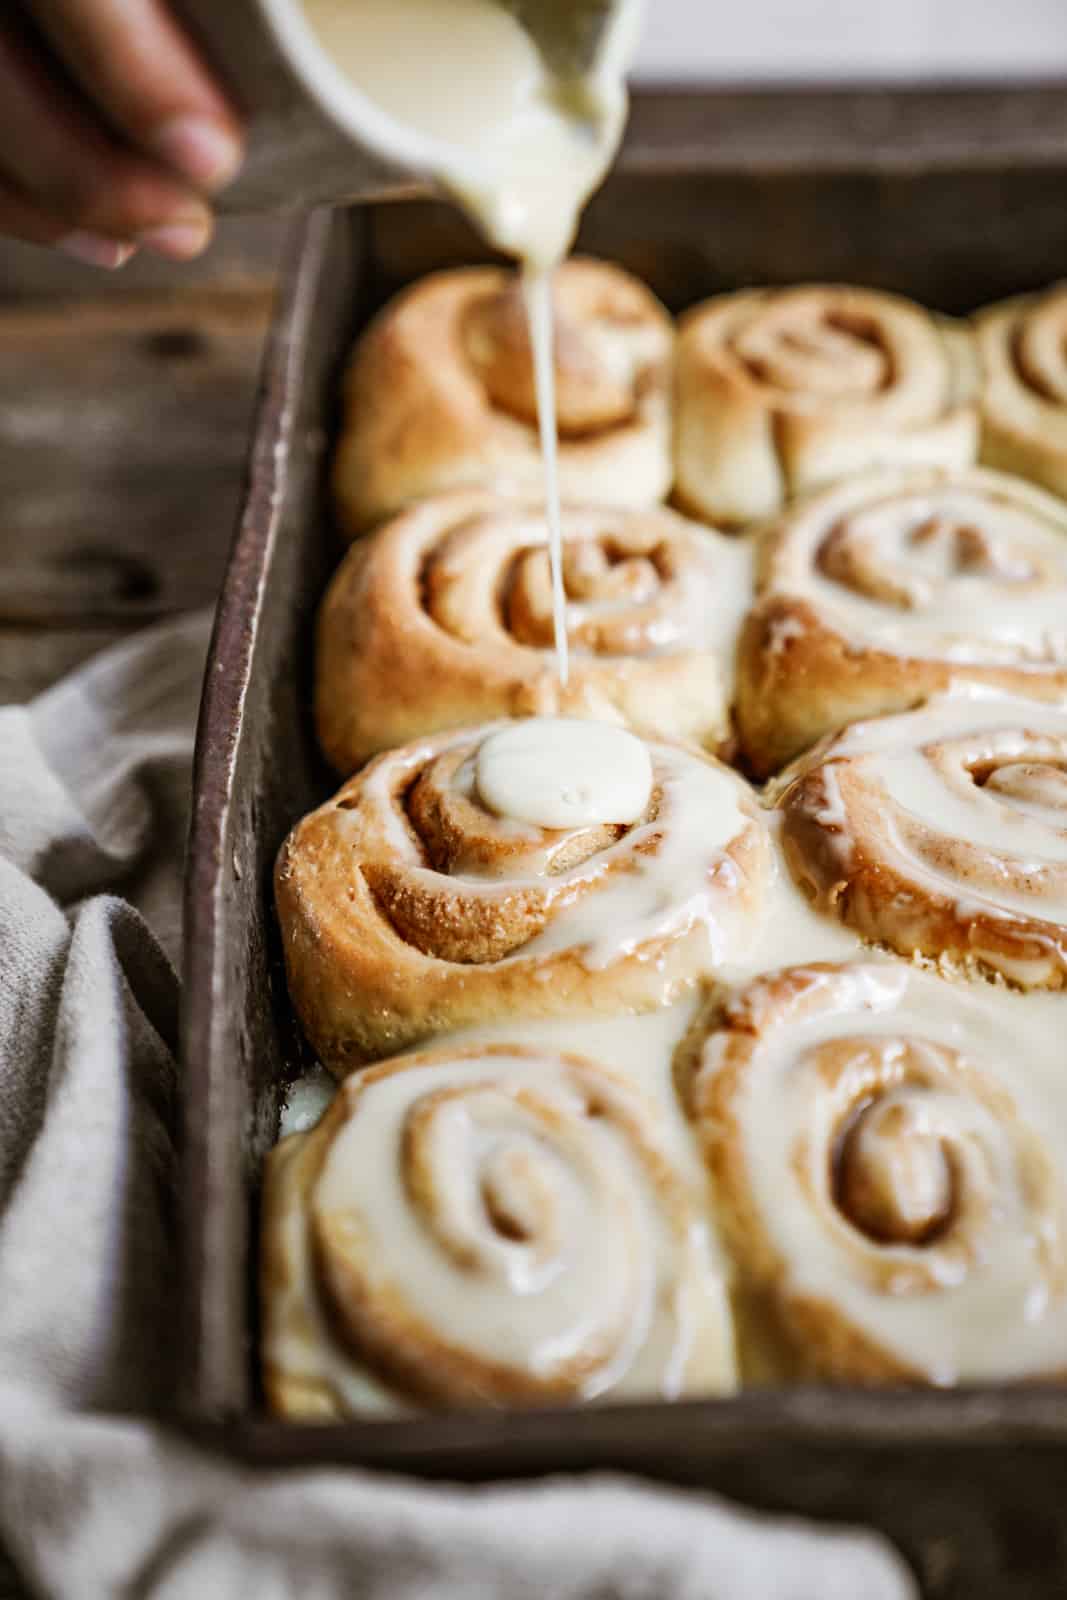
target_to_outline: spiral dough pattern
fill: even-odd
[[[724,1226],[750,1316],[764,1321],[786,1373],[860,1382],[907,1381],[945,1385],[968,1380],[1042,1378],[1067,1370],[1067,1256],[1065,1252],[1065,1123],[1062,1094],[1047,1094],[1062,1069],[1049,1046],[1047,1018],[1040,1028],[1020,997],[945,981],[894,963],[795,969],[758,981],[725,1009],[704,1017],[686,1047],[687,1094],[713,1176]]]
[[[653,785],[649,807],[635,822],[550,830],[494,815],[477,788],[477,753],[499,724],[421,742],[379,758],[295,828],[280,853],[274,882],[290,992],[307,1034],[324,1064],[341,1075],[356,1064],[453,1028],[505,1018],[653,1010],[746,948],[759,925],[773,868],[766,826],[745,783],[727,768],[672,746],[649,744]]]
[[[794,874],[821,908],[834,912],[869,939],[883,941],[905,956],[921,955],[993,971],[1024,987],[1062,988],[1067,982],[1067,708],[958,691],[914,713],[858,725],[812,753],[800,766],[782,798],[784,843]]]
[[[341,528],[352,537],[426,496],[461,486],[479,486],[524,499],[542,494],[543,481],[532,358],[521,288],[514,274],[493,268],[473,268],[431,274],[401,294],[381,312],[356,346],[345,382],[345,422],[334,463],[334,490]],[[652,506],[668,494],[670,478],[672,320],[650,291],[627,273],[608,263],[572,258],[553,276],[557,412],[561,488],[566,499],[628,507]]]
[[[737,713],[742,742],[752,766],[761,774],[772,772],[823,735],[862,718],[904,709],[960,681],[1043,699],[1057,699],[1067,693],[1067,508],[1051,496],[1002,474],[975,469],[964,473],[877,474],[837,486],[786,516],[769,532],[761,551],[756,604],[745,624],[739,652]]]
[[[739,293],[716,298],[690,311],[681,323],[677,357],[676,498],[685,511],[719,524],[739,525],[775,514],[794,496],[872,468],[921,466],[964,467],[974,462],[977,446],[974,357],[968,334],[897,296],[848,287],[814,286]]]
[[[1016,473],[1067,499],[1067,286],[1061,284],[1039,296],[1017,298],[986,309],[975,318],[975,333],[982,371],[981,410],[981,460],[990,466]]]
[[[655,1108],[611,1071],[582,1057],[500,1045],[432,1052],[369,1069],[348,1080],[318,1129],[283,1142],[269,1160],[264,1223],[263,1283],[266,1387],[274,1409],[287,1416],[335,1417],[390,1400],[422,1405],[531,1405],[582,1401],[617,1392],[669,1397],[730,1389],[733,1379],[731,1337],[722,1286],[708,1259],[700,1219],[660,1140]]]
[[[388,524],[353,548],[331,584],[318,619],[316,714],[320,743],[334,767],[346,776],[369,756],[422,735],[508,715],[557,713],[626,721],[645,730],[714,748],[727,732],[736,639],[752,594],[750,552],[665,510],[641,512],[564,508],[562,532],[571,673],[565,686],[556,671],[550,570],[544,516],[539,507],[512,504],[477,490],[432,499]]]

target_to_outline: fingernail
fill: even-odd
[[[137,252],[136,244],[123,242],[89,232],[75,232],[58,240],[55,247],[63,253],[84,264],[113,272],[124,266]]]
[[[210,241],[212,230],[210,220],[178,222],[159,226],[148,230],[139,236],[139,243],[147,249],[167,259],[178,261],[189,261],[202,254]]]
[[[223,188],[235,177],[243,159],[243,150],[239,137],[217,122],[193,116],[177,117],[157,131],[154,138],[155,149],[166,162],[196,185],[210,192]]]

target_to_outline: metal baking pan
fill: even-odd
[[[975,1389],[950,1392],[808,1389],[750,1392],[733,1399],[534,1413],[477,1413],[318,1427],[280,1424],[266,1417],[257,1385],[255,1275],[258,1172],[275,1135],[281,1090],[307,1062],[287,1001],[269,890],[273,857],[290,824],[334,787],[313,745],[309,713],[309,643],[314,606],[338,554],[323,483],[341,364],[354,334],[389,292],[430,268],[485,256],[452,212],[430,202],[345,216],[316,213],[300,229],[265,370],[244,506],[220,605],[201,714],[186,910],[184,1261],[185,1368],[178,1409],[188,1429],[217,1448],[265,1465],[356,1463],[464,1480],[606,1466],[721,1490],[751,1505],[867,1521],[888,1531],[914,1563],[929,1596],[1016,1600],[1063,1594],[1067,1580],[1067,1389]],[[1067,85],[1011,91],[651,94],[638,98],[623,164],[589,210],[580,246],[636,270],[674,309],[740,283],[835,278],[894,288],[951,313],[1052,280],[1067,267]]]

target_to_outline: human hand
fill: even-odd
[[[241,123],[165,0],[7,0],[0,26],[0,233],[61,249],[80,260],[114,270],[143,248],[178,262],[198,256],[210,241],[214,223],[209,199],[235,175],[243,156]]]

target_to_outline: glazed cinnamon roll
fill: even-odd
[[[967,332],[892,294],[838,286],[808,286],[722,295],[690,311],[681,321],[677,352],[675,496],[683,510],[722,525],[738,525],[775,514],[794,496],[856,473],[879,467],[933,465],[962,468],[974,461],[977,445],[975,360]]]
[[[1019,474],[1067,498],[1067,285],[1059,284],[1042,295],[1021,297],[990,307],[975,317],[975,335],[982,371],[981,408],[981,459],[991,466]]]
[[[521,496],[540,495],[543,475],[531,350],[520,283],[513,274],[491,267],[432,274],[403,293],[379,315],[357,346],[345,383],[345,421],[334,469],[335,498],[343,531],[354,536],[420,498],[454,487],[477,485]],[[556,388],[561,488],[565,498],[641,508],[665,497],[671,482],[670,382],[673,330],[670,318],[651,292],[621,269],[603,262],[577,259],[568,262],[554,275]]]
[[[320,743],[335,769],[347,775],[372,754],[430,732],[515,714],[557,712],[627,721],[654,732],[715,748],[727,733],[737,632],[751,598],[751,550],[660,508],[643,512],[565,507],[563,525],[570,673],[566,686],[557,677],[554,647],[552,589],[543,512],[475,489],[438,497],[401,515],[352,548],[329,588],[317,625],[316,713]]]
[[[264,1382],[272,1409],[285,1417],[327,1421],[371,1408],[548,1405],[627,1395],[670,1397],[729,1391],[734,1383],[731,1327],[721,1279],[708,1258],[702,1220],[667,1150],[654,1104],[609,1068],[575,1054],[506,1045],[445,1048],[398,1059],[350,1077],[315,1131],[285,1140],[268,1158],[264,1206],[262,1272]]]
[[[1038,698],[1057,698],[1067,691],[1067,512],[1055,498],[1005,475],[975,469],[962,473],[877,474],[843,483],[793,510],[770,530],[759,554],[756,603],[743,631],[738,660],[738,721],[742,743],[753,768],[762,775],[773,771],[824,734],[863,717],[909,708],[958,679]]]
[[[712,1172],[720,1217],[750,1321],[763,1321],[780,1356],[779,1377],[812,1375],[841,1381],[952,1384],[969,1380],[1038,1379],[1067,1371],[1067,1107],[1056,1023],[1034,1011],[1036,1001],[985,987],[953,983],[895,962],[790,969],[755,983],[723,1010],[707,1013],[688,1041],[682,1061],[689,1104]]]
[[[446,1030],[508,1018],[652,1010],[742,951],[756,930],[773,867],[767,832],[748,786],[729,769],[676,747],[646,743],[605,723],[533,720],[437,736],[379,758],[295,828],[278,856],[276,894],[291,996],[318,1057],[336,1073]],[[553,762],[561,769],[557,807],[530,809]],[[606,805],[588,804],[590,791],[619,764],[619,782]]]
[[[853,726],[803,758],[781,800],[784,846],[795,876],[819,908],[835,913],[866,938],[886,943],[900,953],[996,972],[1021,986],[1059,988],[1067,984],[1067,703],[1056,706],[963,691],[933,701],[920,711]]]

